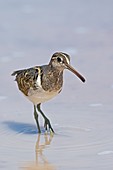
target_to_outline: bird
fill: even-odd
[[[62,52],[55,52],[52,56],[49,63],[45,65],[39,66],[36,65],[36,66],[30,68],[18,70],[13,72],[13,73],[10,75],[15,76],[15,80],[17,83],[19,89],[24,95],[29,100],[33,103],[34,111],[34,119],[36,120],[37,130],[38,128],[38,133],[41,133],[41,129],[39,123],[39,113],[41,114],[44,119],[44,129],[47,133],[47,131],[54,133],[55,133],[49,119],[44,113],[41,108],[41,104],[51,99],[57,95],[62,91],[63,81],[63,73],[65,69],[67,69],[73,73],[83,82],[85,82],[85,78],[76,70],[70,65],[70,55],[66,53]]]

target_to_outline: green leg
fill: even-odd
[[[54,131],[50,123],[49,119],[45,116],[40,107],[41,104],[38,104],[37,107],[38,111],[40,112],[43,117],[45,121],[44,125],[46,132],[48,127],[50,128],[48,129],[54,133]]]
[[[41,133],[41,132],[38,119],[38,115],[36,110],[36,106],[34,104],[34,118],[35,118],[38,130],[39,133]]]

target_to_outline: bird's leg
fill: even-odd
[[[45,121],[44,126],[46,131],[47,131],[48,126],[50,131],[51,130],[54,134],[54,131],[50,123],[49,119],[45,116],[40,107],[41,104],[38,104],[37,107],[38,111],[40,112],[43,117]]]
[[[38,130],[39,133],[41,133],[41,132],[38,119],[38,115],[36,110],[36,106],[34,104],[34,118],[35,118]]]

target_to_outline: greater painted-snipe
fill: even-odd
[[[38,119],[38,115],[37,110],[43,117],[45,122],[44,123],[44,127],[46,131],[48,130],[53,132],[54,134],[54,131],[49,120],[42,111],[40,107],[41,105],[41,103],[45,102],[51,99],[61,92],[63,84],[63,73],[64,69],[67,69],[74,73],[76,76],[80,78],[82,82],[85,82],[85,78],[74,69],[70,64],[70,57],[68,54],[61,52],[57,52],[53,54],[50,61],[48,65],[38,66],[33,67],[31,68],[14,71],[11,76],[15,76],[16,74],[16,79],[15,79],[17,82],[19,90],[33,103],[34,107],[34,118],[35,118],[39,134],[41,131]]]

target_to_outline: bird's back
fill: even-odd
[[[48,98],[49,100],[49,95],[51,96],[50,99],[51,98],[58,94],[61,90],[63,83],[63,72],[60,72],[57,70],[52,69],[50,66],[46,65],[42,66],[36,66],[28,69],[18,70],[12,73],[12,76],[16,76],[15,80],[17,81],[18,87],[20,91],[24,93],[24,95],[29,96],[35,95],[36,96],[40,97],[40,93],[42,99],[45,94],[47,96],[48,94]]]
[[[16,76],[15,81],[17,81],[18,86],[19,90],[23,92],[24,94],[24,95],[28,96],[29,89],[31,88],[35,90],[37,87],[36,82],[39,75],[39,67],[37,66],[38,67],[33,67],[28,69],[18,70],[13,72],[12,75],[12,76]]]

